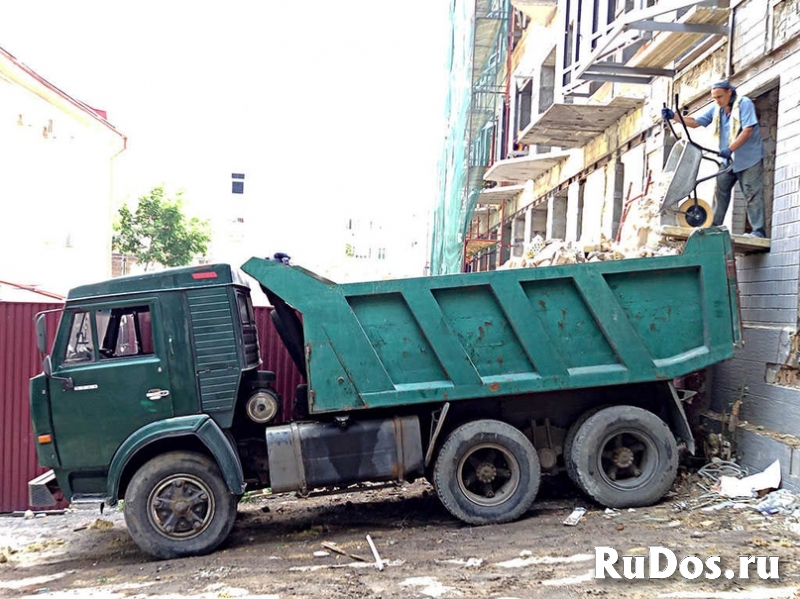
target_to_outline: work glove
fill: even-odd
[[[675,114],[674,111],[667,107],[663,107],[661,111],[661,115],[664,120],[670,121],[674,118]]]
[[[731,150],[728,148],[724,148],[719,151],[719,155],[726,161],[730,161],[732,154]]]

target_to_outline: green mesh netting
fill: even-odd
[[[434,211],[431,252],[431,274],[461,273],[463,260],[463,245],[483,182],[483,176],[490,162],[495,123],[494,117],[504,90],[501,79],[508,46],[510,19],[510,0],[452,0],[450,9],[451,41],[448,57],[449,81],[445,108],[446,134],[438,171],[439,199]]]

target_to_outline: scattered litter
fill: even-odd
[[[550,556],[519,558],[497,563],[496,565],[503,568],[514,568],[544,564],[560,564],[581,562],[595,560],[595,554],[576,554],[568,557],[554,557]]]
[[[689,505],[687,501],[677,501],[679,502],[674,502],[672,505],[673,511],[678,512],[689,510]]]
[[[530,557],[534,554],[529,550],[522,550],[521,552],[520,550],[519,556],[524,558],[525,557]]]
[[[313,554],[314,557],[326,557],[330,555],[331,554],[327,551],[323,551],[319,550],[321,551],[314,551]]]
[[[778,489],[765,495],[755,507],[755,509],[763,514],[770,515],[780,514],[783,515],[792,515],[798,506],[798,498],[786,489]]]
[[[612,508],[606,508],[604,512],[605,516],[608,518],[612,518],[620,515],[620,514],[619,510]]]
[[[785,524],[787,530],[792,533],[800,535],[800,522],[791,522],[787,521]]]
[[[370,535],[366,535],[366,539],[372,551],[373,555],[375,559],[375,566],[381,571],[385,568],[382,560],[374,543]]]
[[[577,525],[586,513],[586,508],[579,507],[574,509],[570,515],[563,521],[563,524],[569,526],[573,526]]]
[[[714,505],[711,505],[701,508],[701,511],[706,512],[716,511],[733,505],[733,501],[723,501]]]
[[[707,464],[706,464],[698,470],[698,475],[703,481],[698,485],[708,493],[712,493],[712,487],[716,486],[721,476],[732,476],[737,478],[741,478],[747,474],[747,471],[734,462],[720,459],[715,457]]]
[[[358,568],[374,568],[375,564],[371,562],[352,562],[345,564],[337,564],[333,563],[321,565],[307,566],[298,566],[290,567],[288,571],[310,572],[327,569]],[[390,567],[401,566],[406,562],[403,560],[388,560],[386,561],[382,561],[383,567]]]
[[[467,560],[459,559],[437,560],[435,559],[436,563],[445,564],[450,564],[467,567],[480,567],[484,562],[484,558],[468,558]]]
[[[443,585],[436,577],[424,576],[422,577],[414,577],[406,579],[400,583],[400,586],[414,586],[423,587],[419,592],[424,595],[432,597],[439,597],[455,590],[455,588]]]
[[[780,464],[779,460],[776,460],[762,472],[741,478],[724,475],[720,477],[718,493],[723,496],[732,498],[741,497],[752,497],[756,496],[757,492],[769,489],[777,489],[780,485],[781,481]]]
[[[322,542],[321,545],[325,548],[331,551],[358,561],[365,562],[366,558],[349,552],[339,547],[334,543],[330,542]]]
[[[34,512],[31,510],[26,510],[24,513],[24,519],[29,520],[29,519],[33,519],[35,516]]]

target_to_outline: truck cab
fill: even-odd
[[[112,504],[123,494],[129,477],[124,471],[143,459],[136,442],[150,444],[182,436],[207,445],[226,445],[230,461],[236,462],[236,452],[222,431],[231,427],[240,393],[271,392],[272,373],[258,371],[260,355],[250,290],[241,273],[227,265],[211,265],[198,268],[180,268],[157,273],[119,278],[75,288],[68,295],[50,356],[45,357],[45,372],[31,379],[31,409],[39,463],[52,469],[61,491],[69,501],[103,501]],[[229,478],[236,493],[244,492],[240,465]],[[36,326],[44,326],[41,317]]]

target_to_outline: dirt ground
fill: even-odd
[[[653,507],[609,513],[578,494],[561,476],[544,482],[535,506],[523,519],[510,524],[475,527],[458,522],[446,512],[427,483],[341,495],[301,499],[288,495],[257,497],[241,503],[235,528],[221,549],[208,556],[157,562],[142,554],[127,533],[122,513],[115,509],[101,515],[95,507],[29,519],[8,516],[0,518],[0,597],[70,598],[74,597],[227,599],[236,597],[333,599],[434,597],[477,599],[604,597],[733,598],[800,597],[800,535],[786,527],[792,518],[762,515],[752,508],[703,511],[694,478],[683,475],[666,499]],[[779,580],[760,581],[752,565],[749,579],[684,580],[678,573],[664,580],[599,580],[594,578],[595,546],[613,546],[621,555],[644,555],[648,546],[670,547],[678,557],[722,555],[721,567],[736,566],[740,555],[780,556]],[[576,505],[589,510],[576,527],[562,524]],[[385,568],[379,571],[366,537],[372,538]],[[324,542],[366,560],[360,561],[325,548]]]

